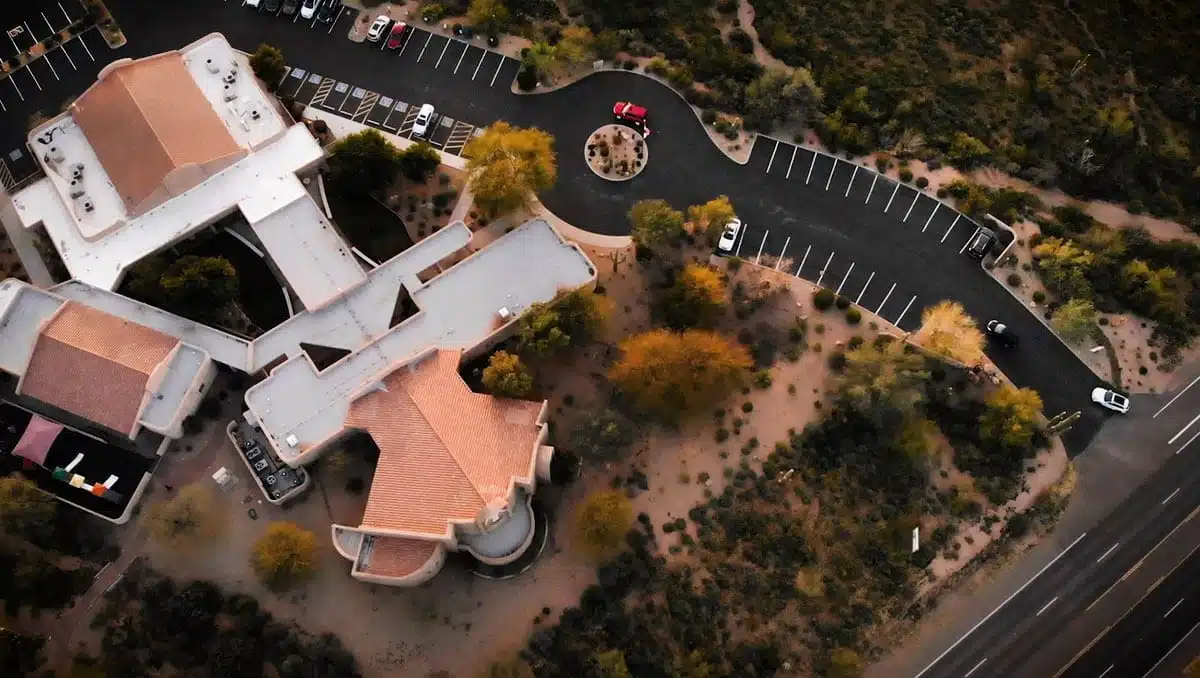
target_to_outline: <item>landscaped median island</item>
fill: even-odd
[[[626,181],[640,174],[649,160],[649,152],[643,136],[634,129],[623,125],[609,124],[599,128],[588,137],[585,149],[585,157],[589,168],[598,176],[610,181]]]

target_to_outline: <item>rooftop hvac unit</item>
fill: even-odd
[[[224,93],[223,100],[226,102],[230,102],[236,100],[238,95],[236,90],[231,84],[226,84],[224,89]]]
[[[298,437],[294,434],[288,434],[285,439],[285,442],[290,446],[295,448],[298,444]]]
[[[65,161],[65,155],[61,148],[57,146],[52,146],[48,149],[47,156],[49,160],[55,163],[60,163]]]
[[[79,198],[85,194],[85,192],[81,179],[72,179],[69,184],[69,198],[74,199]]]
[[[260,120],[261,116],[260,112],[256,109],[252,109],[250,112],[250,119],[256,121]]]
[[[223,81],[228,84],[231,84],[235,82],[237,78],[237,72],[230,72],[223,77]]]
[[[506,307],[501,307],[497,312],[497,313],[501,320],[507,321],[512,318],[512,312]]]
[[[70,168],[70,172],[73,179],[81,179],[83,175],[84,171],[84,165],[81,163],[73,163]]]
[[[220,70],[219,66],[215,63],[212,58],[208,58],[205,63],[207,69],[210,73],[217,74]]]
[[[93,202],[89,199],[83,201],[82,206],[84,213],[90,213],[94,212],[94,206]]]

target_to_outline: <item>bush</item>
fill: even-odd
[[[753,51],[753,40],[749,34],[744,30],[740,28],[734,28],[728,35],[729,42],[732,48],[744,54],[751,54]]]
[[[852,307],[846,310],[846,319],[849,325],[856,325],[860,323],[862,318],[861,312],[858,308]]]
[[[730,433],[727,429],[723,428],[718,428],[715,434],[715,438],[716,442],[720,443],[725,441],[730,437]]]
[[[1015,287],[1020,286],[1022,280],[1020,275],[1014,272],[1007,275],[1007,281],[1009,285]]]
[[[710,109],[704,109],[701,114],[701,119],[705,124],[710,125],[714,124],[717,119],[717,113]]]
[[[813,293],[813,302],[816,309],[823,311],[830,309],[835,303],[837,296],[834,291],[826,288],[822,288]]]
[[[765,370],[761,370],[754,375],[754,382],[755,386],[760,389],[768,389],[772,384],[772,377],[769,371]]]
[[[922,176],[917,178],[915,183],[918,188],[924,189],[929,185],[929,181],[927,177]]]
[[[519,89],[523,91],[531,91],[537,86],[538,80],[538,75],[535,69],[529,66],[522,66],[517,75],[516,80]]]
[[[836,298],[835,304],[838,309],[844,310],[850,307],[850,300],[847,298],[839,295]]]
[[[936,196],[940,199],[945,199],[948,195],[948,191],[943,187],[939,187],[936,192]]]
[[[743,413],[748,413],[752,412],[754,408],[753,403],[747,401],[742,404],[741,409]]]
[[[827,362],[830,369],[836,372],[842,372],[845,368],[848,361],[845,353],[841,351],[837,351],[830,354]]]
[[[1032,298],[1034,302],[1040,304],[1046,301],[1046,294],[1042,291],[1038,290],[1033,293]]]
[[[913,178],[913,174],[911,170],[907,168],[902,168],[899,172],[899,177],[901,181],[906,183],[911,181]]]

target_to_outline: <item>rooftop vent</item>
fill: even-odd
[[[512,318],[512,312],[506,307],[501,307],[497,312],[498,315],[502,320],[507,321]]]
[[[226,84],[224,88],[224,94],[223,98],[225,102],[230,102],[236,100],[238,95],[236,90],[231,84]]]
[[[208,58],[205,63],[207,69],[210,73],[215,74],[219,72],[220,70],[219,66],[215,63],[212,58]]]
[[[51,146],[48,150],[46,157],[50,162],[59,163],[65,161],[65,155],[61,148],[57,146]]]
[[[298,444],[298,437],[294,434],[288,434],[285,439],[285,442],[290,446],[295,448]]]
[[[72,179],[78,180],[82,179],[83,174],[84,170],[84,165],[81,163],[73,163],[70,168],[70,172]]]
[[[69,183],[69,197],[72,199],[79,198],[85,194],[85,190],[81,179],[76,178],[71,180]]]

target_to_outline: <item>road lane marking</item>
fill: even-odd
[[[825,187],[825,190],[828,191],[833,176],[835,172],[839,162],[839,161],[836,157],[832,168]]]
[[[839,285],[835,293],[840,296],[842,290],[846,282],[854,267],[854,262],[852,262],[843,279]]]
[[[983,665],[987,660],[986,658],[981,660],[970,670],[965,674],[964,673],[964,678],[967,678]]]
[[[876,184],[879,174],[875,173],[873,177],[872,183],[867,196],[865,200],[864,199],[864,204],[868,204],[870,199],[873,192],[873,190]]]
[[[817,285],[820,286],[824,275],[835,253],[832,251],[825,265],[821,270],[818,278]]]
[[[776,142],[771,155],[768,165],[766,169],[766,173],[769,174],[777,151],[779,146],[780,142],[779,140],[775,140]]]
[[[914,302],[915,302],[916,296],[915,294],[910,300],[900,315],[897,319],[894,324],[899,328],[900,323],[907,312]]]
[[[811,250],[811,244],[806,249],[805,253],[802,258],[802,260],[796,271],[796,277],[799,278],[800,276],[800,272],[804,265]]]
[[[1195,509],[1153,547],[1143,555],[1139,561],[1130,568],[1115,582],[1111,585],[1085,608],[1085,612],[1089,611],[1119,585],[1140,568],[1150,555],[1175,534],[1178,530],[1191,521],[1192,518],[1200,512],[1200,508]],[[1152,585],[1146,595],[1155,588],[1166,577],[1164,576]],[[1200,544],[1188,554],[1190,555],[1200,548]],[[1173,572],[1183,562],[1181,561],[1170,571]]]
[[[922,229],[922,233],[924,233],[932,221],[932,220],[940,207],[941,203],[940,201],[935,204],[935,208],[926,222]]]
[[[1160,505],[1164,505],[1167,503],[1179,493],[1180,489],[1181,488],[1177,488],[1161,502],[1160,501]]]
[[[1059,560],[1085,537],[1088,533],[1084,532],[1074,541],[1015,591],[956,641],[932,662],[913,677],[918,678],[926,673],[935,665],[958,646],[981,626],[993,617],[996,613],[1024,590],[1035,580]]]
[[[1096,562],[1098,563],[1102,561],[1109,555],[1119,546],[1119,542],[1117,542],[1099,557]]]
[[[815,161],[817,156],[817,152],[813,152],[813,156],[810,165],[810,169],[806,178],[806,185],[808,184],[811,178],[813,170],[815,166]]]
[[[435,64],[435,70],[440,67],[440,64],[446,52],[451,41],[448,37],[447,41],[443,48],[443,50],[440,54],[438,59]]]
[[[758,265],[760,261],[762,252],[765,245],[765,242],[770,231],[768,230],[764,232],[764,233],[756,258],[755,264]]]
[[[1179,438],[1199,420],[1200,420],[1200,413],[1181,429],[1168,441],[1168,445],[1172,444]]]
[[[1181,645],[1200,627],[1200,621],[1191,628],[1187,634],[1168,650],[1168,652],[1161,658],[1144,674],[1142,678],[1147,678],[1156,671],[1161,664]]]
[[[855,304],[858,305],[860,302],[874,276],[874,271],[872,271],[866,283],[855,300]]]
[[[914,196],[913,202],[911,204],[902,221],[906,223],[907,220],[914,208],[916,203],[919,199],[921,194],[918,190]]]
[[[844,195],[844,197],[848,197],[850,191],[856,176],[859,167],[856,163],[852,177]]]
[[[485,59],[488,54],[488,50],[483,50],[480,59],[474,72],[472,76],[472,81],[474,81]]]
[[[882,308],[886,303],[890,297],[890,296],[896,287],[896,283],[893,283],[891,287],[888,291],[883,300],[876,309],[875,314],[878,316]]]
[[[1172,405],[1179,398],[1197,383],[1200,382],[1200,376],[1198,376],[1185,387],[1153,415],[1152,419],[1156,418]]]
[[[940,242],[940,243],[944,243],[962,215],[961,213],[956,215],[954,220],[950,226],[947,230]]]
[[[1185,601],[1182,597],[1178,602],[1169,609],[1163,616],[1164,620],[1168,616],[1177,608]]]
[[[418,56],[417,63],[421,61],[426,50],[428,45],[433,37],[433,33],[429,33],[427,39],[422,48]]]
[[[1185,449],[1200,436],[1200,431],[1196,431],[1198,432],[1195,434],[1175,452],[1176,455],[1180,453]]]
[[[790,161],[788,167],[787,171],[785,175],[785,179],[790,179],[790,175],[798,149],[798,146],[793,145],[793,153]]]
[[[1116,665],[1111,665],[1103,672],[1102,672],[1098,678],[1104,678],[1115,666]]]
[[[897,193],[899,188],[899,184],[896,184],[892,194],[885,208],[884,212],[887,213]]]
[[[774,268],[775,270],[779,270],[779,267],[783,260],[785,256],[787,248],[790,242],[790,236],[788,236],[785,241],[785,244],[780,254],[777,258],[776,264]]]
[[[502,55],[498,65],[493,77],[489,86],[490,87],[494,86],[496,80],[501,69],[505,62],[506,57]]]
[[[1049,608],[1053,603],[1057,601],[1057,596],[1055,596],[1034,615],[1039,616]]]

